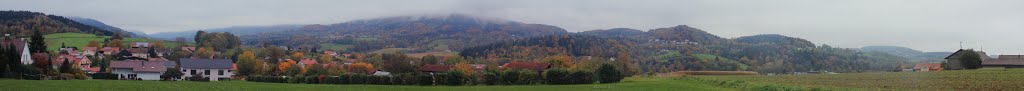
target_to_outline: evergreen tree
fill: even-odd
[[[70,66],[72,65],[71,62],[68,61],[71,61],[66,58],[63,63],[59,68],[61,73],[72,73],[74,69]]]
[[[32,35],[30,40],[29,45],[31,51],[29,52],[34,53],[46,52],[46,47],[43,35],[39,32],[42,30],[37,30],[39,31],[34,31],[33,35]]]
[[[156,53],[155,48],[151,47],[150,47],[148,51],[148,54],[150,58],[158,58],[159,55]]]
[[[185,74],[181,72],[179,68],[171,68],[173,69],[168,69],[164,72],[166,73],[161,74],[160,77],[161,78],[165,80],[172,80],[182,78],[180,77],[184,75]]]
[[[961,58],[958,59],[962,61],[962,62],[960,65],[966,69],[977,69],[981,67],[981,58],[979,54],[976,51],[972,50],[966,50]]]

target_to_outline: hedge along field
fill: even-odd
[[[948,70],[937,72],[889,72],[867,73],[851,73],[830,75],[826,74],[800,75],[778,75],[774,76],[760,75],[720,76],[693,76],[700,79],[715,80],[722,82],[743,82],[762,85],[769,84],[776,84],[791,85],[814,88],[850,89],[871,90],[944,90],[962,91],[966,90],[979,91],[995,91],[1018,90],[1024,89],[1024,69],[979,69],[977,70]]]
[[[736,91],[737,89],[719,87],[692,80],[677,78],[635,77],[629,77],[618,83],[604,84],[559,85],[483,85],[461,86],[428,86],[406,85],[377,85],[355,84],[303,84],[273,83],[238,81],[226,81],[204,82],[182,81],[140,81],[118,80],[26,80],[0,79],[0,91],[66,91],[70,90],[83,91]]]

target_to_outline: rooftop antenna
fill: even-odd
[[[959,45],[960,47],[958,48],[963,49],[963,42],[961,41],[960,40]]]

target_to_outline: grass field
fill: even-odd
[[[71,90],[82,91],[733,91],[738,89],[723,88],[694,81],[676,78],[631,77],[620,83],[608,84],[564,85],[523,85],[501,86],[409,86],[387,85],[346,85],[324,84],[294,84],[233,81],[211,82],[197,82],[181,81],[177,82],[155,81],[134,81],[112,80],[46,80],[42,81],[32,80],[14,80],[6,79],[0,80],[0,90],[5,91],[67,91]]]
[[[105,44],[104,40],[109,39],[111,36],[97,36],[92,34],[74,33],[56,33],[52,34],[44,35],[45,41],[47,46],[47,50],[54,51],[61,47],[62,44],[69,47],[77,47],[82,48],[87,45],[91,41],[95,41],[101,44],[99,45]],[[156,40],[140,38],[124,38],[123,43],[126,45],[133,42],[155,42],[161,40]],[[164,41],[163,44],[165,47],[172,48],[189,43],[184,43],[172,42]]]
[[[701,79],[733,81],[742,81],[747,83],[764,85],[769,84],[775,84],[792,85],[804,87],[865,90],[924,90],[928,91],[941,90],[962,91],[966,90],[975,91],[995,91],[1018,90],[1024,89],[1024,69],[981,69],[977,70],[961,70],[933,72],[894,72],[860,73],[836,74],[831,75],[825,74],[803,75],[778,75],[774,76],[760,75],[724,76],[694,76]]]

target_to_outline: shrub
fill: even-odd
[[[356,74],[352,75],[350,79],[351,79],[351,84],[368,84],[367,79],[370,78],[366,75],[362,74]]]
[[[203,75],[199,74],[195,75],[194,75],[190,77],[188,77],[188,80],[191,81],[205,82],[209,82],[210,81],[208,77],[204,77]]]
[[[446,74],[445,81],[446,85],[454,86],[463,85],[466,83],[465,74],[459,71],[450,71]]]
[[[486,72],[482,75],[485,77],[481,80],[483,80],[483,84],[490,85],[500,85],[501,81],[501,77],[497,74],[499,73],[493,72]]]
[[[434,80],[432,76],[429,74],[417,74],[415,78],[416,78],[417,85],[433,85],[433,80]]]
[[[93,79],[103,79],[112,80],[116,80],[118,79],[118,75],[117,74],[107,73],[95,73],[91,75]]]
[[[537,83],[540,77],[539,76],[536,72],[528,70],[517,69],[514,69],[510,70],[505,70],[502,74],[502,78],[503,84],[512,85],[523,85],[528,84]]]
[[[614,83],[619,82],[625,77],[623,76],[622,76],[618,69],[616,69],[614,65],[608,64],[602,64],[598,69],[598,77],[601,83]]]
[[[581,70],[582,71],[575,71],[570,74],[569,75],[570,78],[571,76],[569,84],[570,83],[573,84],[591,84],[595,82],[594,77],[594,73],[593,72]]]
[[[569,79],[571,79],[569,75],[569,71],[562,69],[556,68],[552,68],[554,69],[549,69],[545,71],[543,76],[544,76],[545,81],[549,84],[570,84]]]

